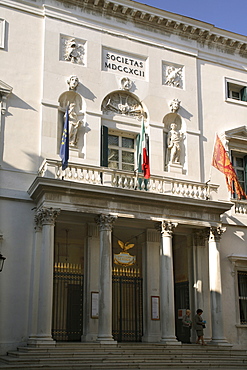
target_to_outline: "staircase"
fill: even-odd
[[[167,346],[161,343],[121,343],[114,345],[103,345],[95,343],[80,343],[58,343],[54,346],[44,347],[19,347],[17,351],[11,351],[5,356],[0,356],[0,370],[9,369],[27,370],[42,369],[49,369],[66,370],[70,369],[91,370],[130,370],[135,369],[156,370],[183,370],[187,369],[200,370],[214,369],[235,370],[247,369],[247,350],[233,349],[229,346],[221,346],[209,345],[205,346],[189,344],[185,344],[172,346]]]

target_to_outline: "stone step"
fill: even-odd
[[[5,356],[0,356],[0,370],[9,369],[13,370],[30,369],[83,369],[119,370],[126,370],[137,369],[150,370],[154,369],[161,370],[167,369],[178,370],[192,369],[196,370],[207,369],[224,369],[228,370],[247,369],[247,350],[232,349],[230,345],[226,347],[220,346],[201,346],[195,345],[165,346],[161,344],[125,344],[109,345],[74,343],[56,343],[56,346],[36,347],[19,347],[17,351],[11,351]]]

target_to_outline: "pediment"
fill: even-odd
[[[12,92],[13,88],[6,83],[1,80],[0,81],[0,94],[3,95],[8,95]]]
[[[247,140],[247,128],[246,126],[242,126],[231,130],[226,131],[225,134],[226,139],[231,140],[235,139],[236,140]]]

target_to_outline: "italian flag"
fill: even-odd
[[[148,136],[145,132],[144,118],[142,121],[141,133],[138,137],[137,146],[137,157],[138,171],[139,173],[143,172],[145,180],[150,178],[150,172],[149,155],[148,140]]]

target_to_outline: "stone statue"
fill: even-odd
[[[76,112],[76,104],[73,102],[69,104],[69,108],[68,112],[69,118],[69,145],[75,147],[77,146],[78,138],[78,130],[82,123],[83,122],[78,119],[78,116]]]
[[[69,86],[69,90],[76,91],[77,88],[79,84],[79,80],[77,76],[70,76],[70,77],[67,81],[67,82]]]
[[[177,99],[173,99],[171,103],[170,104],[170,109],[172,113],[176,113],[180,107],[180,105],[181,101]]]
[[[175,123],[171,123],[170,128],[171,126],[171,130],[168,133],[167,143],[168,145],[168,154],[170,151],[170,158],[169,162],[171,163],[175,163],[180,164],[180,160],[181,144],[182,136],[180,132],[176,130],[177,126]]]

